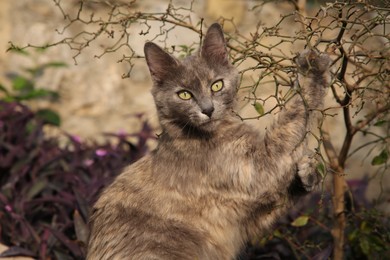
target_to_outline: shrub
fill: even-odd
[[[18,255],[31,256],[42,259],[82,259],[85,253],[85,245],[88,235],[88,227],[87,223],[89,206],[96,198],[102,188],[107,185],[123,166],[135,161],[147,151],[146,142],[148,138],[153,138],[151,129],[147,123],[143,123],[143,129],[136,135],[120,134],[109,134],[106,143],[101,145],[96,143],[89,144],[81,142],[76,136],[67,135],[67,144],[62,148],[55,138],[46,138],[43,129],[43,124],[29,108],[19,103],[13,102],[9,103],[0,101],[0,222],[2,223],[0,231],[0,242],[11,246],[9,250],[5,252],[0,256],[13,256]],[[136,144],[128,141],[129,136],[137,138]]]
[[[301,199],[295,207],[291,209],[288,215],[276,224],[275,229],[266,236],[253,240],[242,255],[241,259],[331,259],[334,246],[332,235],[333,210],[331,201],[332,197],[331,191],[322,191],[307,196]],[[346,209],[345,213],[347,221],[346,238],[346,243],[344,249],[344,259],[389,259],[390,237],[390,221],[387,215],[377,210],[370,202],[365,199],[365,194],[368,184],[367,177],[360,180],[350,180],[348,184],[354,187],[351,191],[351,196],[357,200],[353,201],[346,198]]]

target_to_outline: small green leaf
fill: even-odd
[[[40,118],[44,123],[54,125],[59,127],[61,122],[59,114],[53,111],[54,110],[46,109],[40,109],[42,110],[38,110],[36,114],[38,118]]]
[[[273,235],[277,238],[283,238],[283,237],[282,233],[278,230],[275,230],[273,233]]]
[[[297,218],[290,224],[295,227],[300,227],[304,226],[308,223],[309,217],[307,216],[301,216]]]
[[[40,98],[49,97],[58,98],[58,93],[56,93],[56,92],[44,89],[34,89],[22,95],[19,95],[15,97],[19,100],[28,100]]]
[[[13,78],[12,85],[13,89],[19,91],[28,91],[33,89],[34,88],[33,83],[29,80],[22,76],[17,76],[14,80]]]
[[[357,238],[358,234],[358,229],[356,229],[352,231],[348,236],[348,240],[352,242],[353,241]]]
[[[374,157],[371,163],[371,165],[380,165],[386,163],[386,162],[388,159],[388,154],[386,150],[382,150],[382,152],[378,155]]]
[[[323,178],[325,175],[325,167],[323,163],[318,163],[316,168],[317,170],[321,175]]]
[[[44,64],[44,67],[57,67],[55,68],[62,67],[67,67],[68,65],[67,63],[59,61],[53,61],[55,62],[51,62]]]
[[[253,105],[258,114],[261,116],[264,114],[264,109],[262,105],[258,102],[255,102],[254,105]]]
[[[367,256],[369,255],[370,251],[370,246],[369,242],[366,238],[366,236],[365,238],[364,236],[359,239],[359,245],[363,253]]]
[[[384,120],[380,120],[378,121],[373,125],[376,126],[382,126],[388,121]]]

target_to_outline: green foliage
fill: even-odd
[[[178,45],[179,49],[179,56],[182,58],[186,57],[192,54],[195,49],[193,46],[182,45]]]
[[[303,215],[301,216],[300,216],[294,220],[291,224],[292,226],[297,227],[301,227],[305,226],[308,222],[309,220],[309,216]]]
[[[330,259],[332,256],[332,249],[334,245],[331,234],[333,229],[332,216],[331,193],[328,191],[322,191],[303,197],[287,216],[277,223],[274,230],[267,235],[252,240],[244,255],[241,259],[259,259],[263,257],[267,260],[270,255],[274,256],[270,259]],[[364,180],[354,180],[357,187],[351,190],[351,194],[356,200],[355,209],[346,211],[348,226],[346,233],[346,242],[344,247],[345,259],[389,259],[390,239],[390,220],[385,214],[373,208],[371,204],[360,199],[364,193],[368,183]]]
[[[383,126],[388,122],[385,120],[381,120],[377,121],[374,125],[375,126],[379,126],[377,127]]]
[[[61,121],[60,117],[57,113],[50,109],[41,109],[36,112],[36,116],[42,120],[43,122],[44,123],[53,125],[58,126],[60,126]]]
[[[34,100],[36,101],[45,99],[55,103],[59,98],[58,92],[39,87],[37,87],[37,81],[45,72],[48,68],[58,68],[67,67],[66,63],[59,61],[55,61],[33,66],[22,69],[22,72],[12,73],[8,73],[7,76],[10,80],[10,88],[0,83],[0,100],[7,102],[25,102]],[[37,115],[44,123],[59,126],[61,122],[59,114],[53,110],[45,108],[45,109],[37,109]],[[23,49],[12,49],[12,51],[24,56],[28,56],[31,54]]]
[[[326,174],[326,169],[324,164],[322,163],[318,163],[316,168],[317,172],[321,175],[322,178],[324,178]]]
[[[388,158],[388,153],[386,149],[385,149],[383,150],[382,150],[380,154],[374,157],[371,163],[373,165],[381,165],[387,162]]]
[[[255,109],[260,116],[264,115],[264,109],[262,105],[258,102],[255,102],[253,105]]]
[[[390,244],[390,236],[389,219],[384,223],[380,220],[384,218],[383,214],[374,209],[366,210],[359,213],[353,218],[349,219],[350,228],[347,237],[349,243],[351,247],[350,257],[354,257],[356,259],[384,259],[389,252]],[[359,219],[359,222],[354,221],[354,219]]]

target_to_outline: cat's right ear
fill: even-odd
[[[217,23],[213,23],[209,28],[206,34],[201,51],[201,55],[204,59],[210,63],[215,64],[220,64],[227,65],[229,64],[227,48],[226,47],[226,43],[222,29],[221,25]]]
[[[157,45],[151,42],[147,42],[144,47],[144,51],[146,60],[153,80],[157,83],[161,83],[172,71],[176,71],[178,65],[178,61],[172,56],[166,52],[161,48]]]

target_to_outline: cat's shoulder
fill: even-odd
[[[220,142],[219,142],[221,146],[225,147],[230,150],[234,153],[245,153],[258,147],[261,145],[262,135],[256,128],[251,125],[246,123],[241,120],[235,120],[237,121],[230,122],[225,125],[221,125],[221,129],[224,129],[221,134]]]
[[[257,129],[250,124],[246,123],[246,122],[239,119],[235,119],[235,120],[228,121],[221,124],[220,129],[224,129],[224,133],[232,137],[230,138],[237,139],[244,139],[249,138],[251,139],[255,137],[259,137],[260,133]]]
[[[124,192],[126,193],[132,183],[137,183],[137,182],[141,183],[145,181],[148,177],[151,170],[151,155],[147,154],[135,162],[129,165],[122,169],[121,173],[117,176],[113,183],[108,187],[108,190],[114,191],[118,193]]]
[[[143,181],[143,179],[147,178],[148,174],[151,170],[152,158],[151,159],[152,155],[151,153],[145,155],[141,158],[135,162],[127,166],[122,170],[121,174],[117,177],[117,181],[120,183],[126,183],[128,179],[142,179],[139,181]]]
[[[133,192],[138,189],[144,185],[148,182],[150,178],[151,166],[151,159],[150,153],[141,158],[137,161],[122,169],[121,173],[117,176],[113,182],[104,189],[99,199],[95,205],[95,208],[103,207],[108,204],[113,204],[110,202],[114,201],[119,202],[128,200],[129,193]]]

